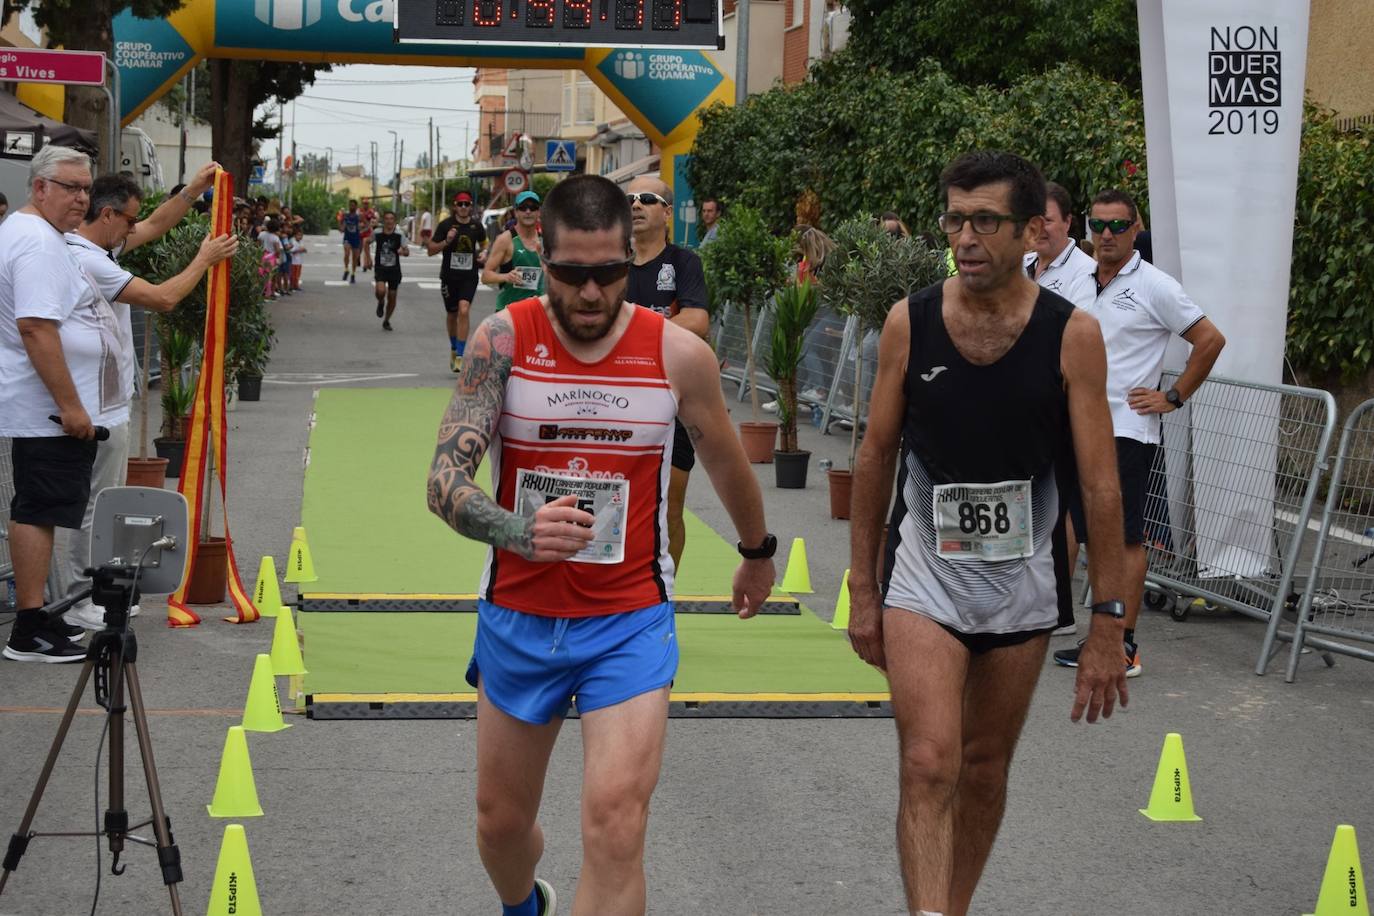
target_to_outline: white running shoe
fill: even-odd
[[[1075,635],[1078,631],[1076,620],[1075,622],[1067,625],[1058,627],[1053,630],[1051,635],[1056,636]]]
[[[556,910],[556,895],[549,882],[536,877],[535,882],[536,896],[541,905],[539,909],[539,916],[555,916]]]
[[[105,628],[104,615],[104,609],[97,606],[88,600],[84,600],[74,605],[62,615],[62,620],[69,625],[82,627],[87,630],[101,630]]]

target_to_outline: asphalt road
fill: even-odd
[[[1374,846],[1374,804],[1369,775],[1374,752],[1374,666],[1343,658],[1330,670],[1308,655],[1294,685],[1252,674],[1263,628],[1227,613],[1194,614],[1185,624],[1148,611],[1139,630],[1145,675],[1131,682],[1131,709],[1095,727],[1068,722],[1072,675],[1047,663],[1013,771],[1006,820],[972,910],[978,914],[1156,916],[1301,913],[1313,909],[1335,825],[1350,822],[1364,832],[1367,875]],[[894,844],[897,744],[891,720],[762,720],[673,721],[648,839],[649,911],[654,914],[853,916],[904,913]],[[287,732],[249,737],[263,817],[245,821],[264,913],[312,916],[341,913],[422,916],[499,912],[473,846],[474,723],[457,721],[315,722],[296,717]],[[281,566],[300,510],[303,454],[313,391],[324,386],[450,386],[435,259],[410,258],[393,334],[379,330],[368,280],[340,286],[338,239],[312,239],[304,292],[271,305],[280,337],[260,403],[239,405],[230,418],[230,518],[245,579],[251,583],[259,555],[273,554]],[[184,912],[204,913],[224,823],[207,816],[226,728],[240,716],[254,655],[270,646],[270,625],[230,626],[211,607],[198,628],[171,631],[160,624],[159,601],[148,600],[138,623],[141,671],[166,806],[184,861]],[[48,666],[0,662],[0,755],[7,779],[0,801],[0,835],[15,830],[76,674],[75,666]],[[0,900],[0,914],[38,915],[88,913],[96,884],[95,840],[36,839]],[[846,561],[847,524],[829,519],[826,485],[814,467],[809,490],[777,491],[769,467],[759,467],[772,528],[783,539],[806,537],[817,612],[830,615]],[[542,815],[549,846],[541,870],[570,904],[578,868],[579,725],[567,723],[552,762]],[[36,830],[88,830],[98,816],[92,790],[100,722],[88,692],[41,808]],[[1142,818],[1164,735],[1182,732],[1200,824],[1156,824]],[[102,875],[98,913],[149,914],[170,912],[152,850],[133,847],[123,877]],[[695,476],[688,505],[728,538],[734,536],[703,475]],[[844,466],[848,440],[807,429],[803,444]],[[128,806],[136,821],[148,811],[131,735]],[[493,296],[484,291],[475,312],[488,314]],[[734,417],[747,419],[748,407],[731,400]]]

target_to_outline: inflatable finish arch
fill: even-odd
[[[315,62],[562,69],[581,69],[662,149],[661,178],[673,188],[676,202],[673,231],[674,239],[690,239],[694,224],[693,193],[686,180],[685,163],[698,127],[697,111],[717,101],[733,104],[734,85],[706,53],[695,50],[613,50],[601,48],[424,44],[393,43],[393,0],[189,0],[186,6],[166,19],[140,19],[125,11],[114,20],[115,61],[120,73],[120,107],[125,125],[166,92],[201,59],[224,58]]]

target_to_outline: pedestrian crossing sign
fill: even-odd
[[[546,170],[551,171],[566,171],[570,172],[576,170],[576,156],[575,141],[561,140],[547,140],[546,145]]]

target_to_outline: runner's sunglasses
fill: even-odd
[[[1088,224],[1091,231],[1096,234],[1100,234],[1106,229],[1110,229],[1114,235],[1120,234],[1128,230],[1135,224],[1135,220],[1125,219],[1116,219],[1106,220],[1098,218],[1089,218]]]
[[[626,196],[628,202],[632,205],[637,202],[645,206],[656,204],[668,206],[668,202],[665,198],[658,194],[653,192],[640,192],[638,193],[628,193]]]
[[[544,258],[544,264],[550,275],[562,283],[580,288],[590,279],[602,288],[621,281],[627,276],[633,259],[627,258],[620,261],[614,261],[597,264],[587,264],[550,261]]]

